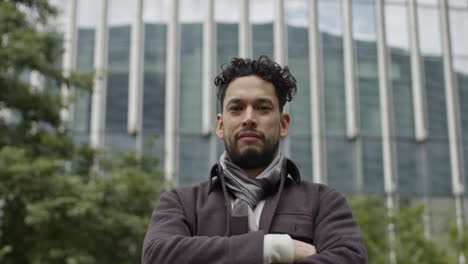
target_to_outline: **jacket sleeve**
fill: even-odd
[[[304,259],[296,263],[307,264],[367,264],[367,253],[361,233],[358,224],[354,218],[344,196],[335,190],[327,188],[321,196],[319,212],[315,221],[314,245],[317,251],[317,254]]]
[[[176,191],[170,191],[161,195],[159,203],[152,216],[143,245],[142,259],[142,263],[147,264],[152,264],[179,263],[183,264],[190,263],[247,263],[258,264],[263,263],[263,243],[264,235],[263,231],[253,232],[235,236],[228,237],[216,236],[212,237],[204,236],[192,236],[191,232],[190,221],[186,216],[178,195]]]

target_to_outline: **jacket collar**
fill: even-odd
[[[216,185],[221,184],[220,177],[224,177],[223,175],[223,171],[222,166],[218,163],[213,165],[210,171],[209,180],[209,185],[208,194],[210,194],[213,189],[214,189]],[[288,177],[286,176],[290,175],[293,181],[297,186],[301,186],[301,178],[300,173],[298,168],[294,163],[294,162],[289,159],[286,158],[286,162],[285,164],[287,173],[281,175],[285,175],[282,177]]]

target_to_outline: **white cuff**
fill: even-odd
[[[294,247],[292,239],[289,235],[285,234],[268,234],[264,236],[264,244],[263,248],[264,264],[277,263],[284,263],[293,262],[294,258]]]

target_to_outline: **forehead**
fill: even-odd
[[[260,97],[265,97],[269,98],[278,105],[278,100],[276,96],[275,89],[274,85],[270,82],[266,81],[255,75],[245,76],[234,79],[228,86],[225,95],[224,102],[227,102],[231,99],[254,99]]]

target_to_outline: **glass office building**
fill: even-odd
[[[264,54],[289,67],[298,82],[298,93],[286,109],[291,114],[291,132],[280,148],[300,167],[303,179],[325,183],[347,194],[361,193],[380,194],[412,200],[424,200],[430,207],[450,206],[461,220],[465,196],[464,184],[468,177],[468,2],[464,0],[127,0],[69,0],[60,2],[66,47],[64,56],[70,58],[69,68],[80,70],[98,70],[93,93],[78,91],[71,115],[74,140],[117,151],[133,149],[158,155],[167,178],[182,186],[206,180],[209,169],[223,150],[223,143],[214,136],[215,115],[218,109],[213,81],[222,64],[234,57],[257,57]],[[155,138],[155,144],[146,143]]]

